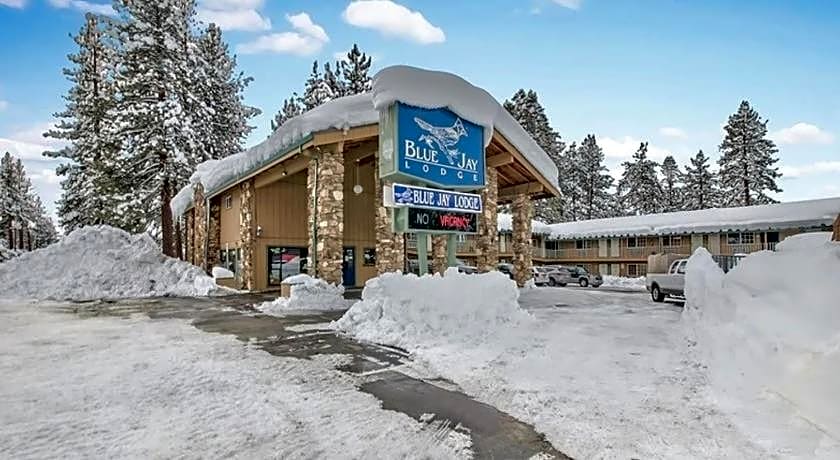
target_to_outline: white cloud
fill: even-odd
[[[790,127],[782,129],[776,132],[771,134],[770,138],[781,144],[831,144],[834,140],[834,136],[830,133],[825,131],[814,125],[808,123],[800,122]]]
[[[47,169],[43,169],[39,172],[30,173],[29,176],[33,183],[36,183],[37,188],[37,183],[52,184],[57,184],[61,182],[62,178],[56,175],[55,169]]]
[[[295,31],[270,34],[261,36],[251,42],[241,44],[236,48],[241,54],[253,54],[267,52],[305,56],[314,54],[320,51],[330,39],[323,28],[313,22],[307,13],[300,13],[295,15],[286,15],[287,20]]]
[[[95,3],[84,0],[49,0],[49,3],[53,6],[59,8],[72,8],[80,11],[112,16],[116,14],[110,3]]]
[[[551,0],[556,4],[569,9],[575,10],[579,10],[581,6],[582,0]]]
[[[642,141],[630,136],[624,136],[623,138],[617,139],[609,137],[597,137],[597,144],[602,147],[604,153],[607,158],[624,159],[630,158],[638,149]],[[648,143],[648,157],[655,160],[661,161],[667,156],[673,154],[668,150]]]
[[[433,25],[419,11],[413,11],[402,5],[389,0],[355,0],[348,5],[342,15],[345,22],[358,27],[376,30],[386,36],[398,37],[421,44],[428,44],[441,43],[445,41],[445,35],[442,29]]]
[[[804,176],[828,173],[840,173],[840,161],[819,161],[810,164],[795,166],[789,166],[785,165],[780,167],[780,171],[783,175],[783,178],[798,178]]]
[[[49,160],[41,154],[45,151],[54,151],[62,148],[67,144],[63,141],[50,138],[44,138],[42,134],[53,127],[53,123],[43,123],[19,130],[6,136],[0,136],[0,153],[10,152],[14,156],[23,160],[40,161],[45,161]]]
[[[8,102],[4,100],[0,100],[0,112],[1,112],[7,109],[9,105],[9,103]]]
[[[255,31],[271,30],[271,21],[257,10],[263,6],[263,0],[202,0],[197,10],[197,18],[206,24],[213,23],[219,26],[222,30]]]
[[[23,8],[26,4],[26,0],[0,0],[0,5],[2,5],[15,8]]]
[[[663,127],[659,129],[660,135],[671,138],[680,139],[687,139],[687,134],[683,129],[676,127]]]

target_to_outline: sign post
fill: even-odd
[[[447,108],[426,109],[397,102],[380,112],[379,155],[380,178],[392,181],[428,185],[436,188],[397,183],[385,188],[383,205],[392,209],[394,232],[414,232],[417,236],[417,255],[421,275],[428,272],[428,234],[447,234],[447,264],[454,267],[457,262],[457,234],[477,234],[478,215],[484,209],[480,194],[462,192],[482,189],[486,185],[484,139],[484,128],[459,116]]]

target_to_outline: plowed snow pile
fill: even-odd
[[[497,338],[502,329],[532,321],[532,317],[518,306],[519,292],[515,285],[507,276],[497,272],[474,275],[460,274],[456,268],[449,268],[444,275],[427,275],[420,277],[412,274],[386,273],[367,282],[362,294],[362,300],[351,307],[342,318],[332,324],[334,328],[363,340],[401,347],[411,351],[432,348],[438,345],[450,346],[460,344],[467,346],[478,346],[490,337]]]
[[[315,311],[340,310],[348,307],[348,301],[343,298],[344,287],[339,285],[331,284],[321,279],[312,277],[306,274],[299,274],[285,279],[283,283],[291,283],[290,297],[279,297],[273,301],[263,303],[256,308],[263,313],[274,316],[283,316],[298,311]]]
[[[13,260],[0,264],[0,298],[28,299],[87,300],[105,298],[122,298],[164,296],[205,296],[217,288],[214,280],[198,268],[186,262],[162,255],[152,237],[146,234],[132,235],[124,231],[107,226],[84,227],[71,233],[59,242],[46,248],[23,254]]]
[[[686,306],[683,317],[697,343],[698,356],[708,367],[709,379],[719,403],[754,434],[756,442],[791,457],[840,458],[840,392],[840,244],[829,242],[827,233],[794,236],[779,244],[776,252],[763,251],[747,257],[725,276],[705,249],[698,249],[689,261],[686,282]]]

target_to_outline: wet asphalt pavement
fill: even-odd
[[[479,402],[459,391],[453,383],[415,378],[399,371],[411,359],[404,350],[359,341],[323,328],[324,324],[340,318],[344,311],[325,312],[279,317],[263,315],[253,309],[252,304],[274,299],[274,295],[246,294],[233,296],[209,298],[160,298],[110,302],[106,301],[79,303],[63,309],[81,316],[125,316],[143,314],[154,319],[175,318],[189,320],[198,330],[234,336],[239,340],[261,348],[272,355],[305,359],[320,354],[343,354],[352,357],[351,362],[337,369],[360,377],[359,389],[376,397],[382,402],[383,409],[398,411],[425,423],[440,422],[447,426],[467,428],[472,440],[472,449],[476,458],[511,459],[526,459],[541,453],[546,458],[565,459],[569,457],[554,449],[546,439],[532,427],[489,405]]]

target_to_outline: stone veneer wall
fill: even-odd
[[[206,206],[203,187],[200,183],[194,185],[194,194],[193,205],[194,219],[193,258],[192,263],[199,267],[205,267],[205,249],[207,233]]]
[[[241,289],[247,290],[251,290],[255,289],[255,271],[254,271],[256,240],[255,209],[255,200],[256,196],[254,179],[250,179],[240,184],[240,239],[241,261],[240,283]]]
[[[524,286],[528,280],[532,277],[531,269],[532,265],[531,242],[531,221],[533,214],[533,204],[528,195],[517,195],[514,199],[512,205],[512,236],[514,279],[520,287]]]
[[[195,222],[194,218],[195,214],[195,209],[190,209],[184,214],[185,228],[185,249],[184,260],[194,265],[194,257],[195,253],[194,249],[195,245],[195,233],[194,228]]]
[[[221,262],[219,261],[221,244],[220,240],[221,235],[220,218],[221,207],[218,198],[216,199],[211,199],[209,222],[207,236],[207,258],[205,262],[205,270],[209,273],[216,266]]]
[[[478,225],[477,246],[478,255],[476,263],[478,270],[483,273],[495,270],[498,263],[499,249],[499,238],[497,221],[498,213],[497,205],[498,197],[498,174],[496,168],[488,166],[486,170],[487,186],[480,192],[484,208],[482,214],[479,215]]]
[[[839,213],[833,224],[833,229],[832,240],[835,241],[840,241],[840,215]]]
[[[310,162],[308,169],[307,189],[309,200],[308,206],[309,252],[310,260],[317,253],[317,262],[316,273],[312,273],[312,266],[309,272],[330,283],[342,284],[343,240],[344,230],[343,226],[344,198],[343,194],[344,176],[344,163],[343,152],[336,151],[324,150],[318,153],[320,159],[313,158]],[[317,168],[317,209],[313,209],[315,205],[313,198]],[[312,232],[313,222],[317,217],[317,242]]]
[[[447,235],[432,235],[432,261],[431,261],[433,272],[442,274],[448,267],[447,252]]]
[[[378,152],[374,168],[374,174],[376,186],[374,203],[375,209],[376,255],[376,266],[378,274],[404,270],[405,263],[404,258],[404,239],[402,234],[393,233],[392,215],[383,204],[383,186],[391,184],[391,182],[378,180],[379,175],[378,160]]]

